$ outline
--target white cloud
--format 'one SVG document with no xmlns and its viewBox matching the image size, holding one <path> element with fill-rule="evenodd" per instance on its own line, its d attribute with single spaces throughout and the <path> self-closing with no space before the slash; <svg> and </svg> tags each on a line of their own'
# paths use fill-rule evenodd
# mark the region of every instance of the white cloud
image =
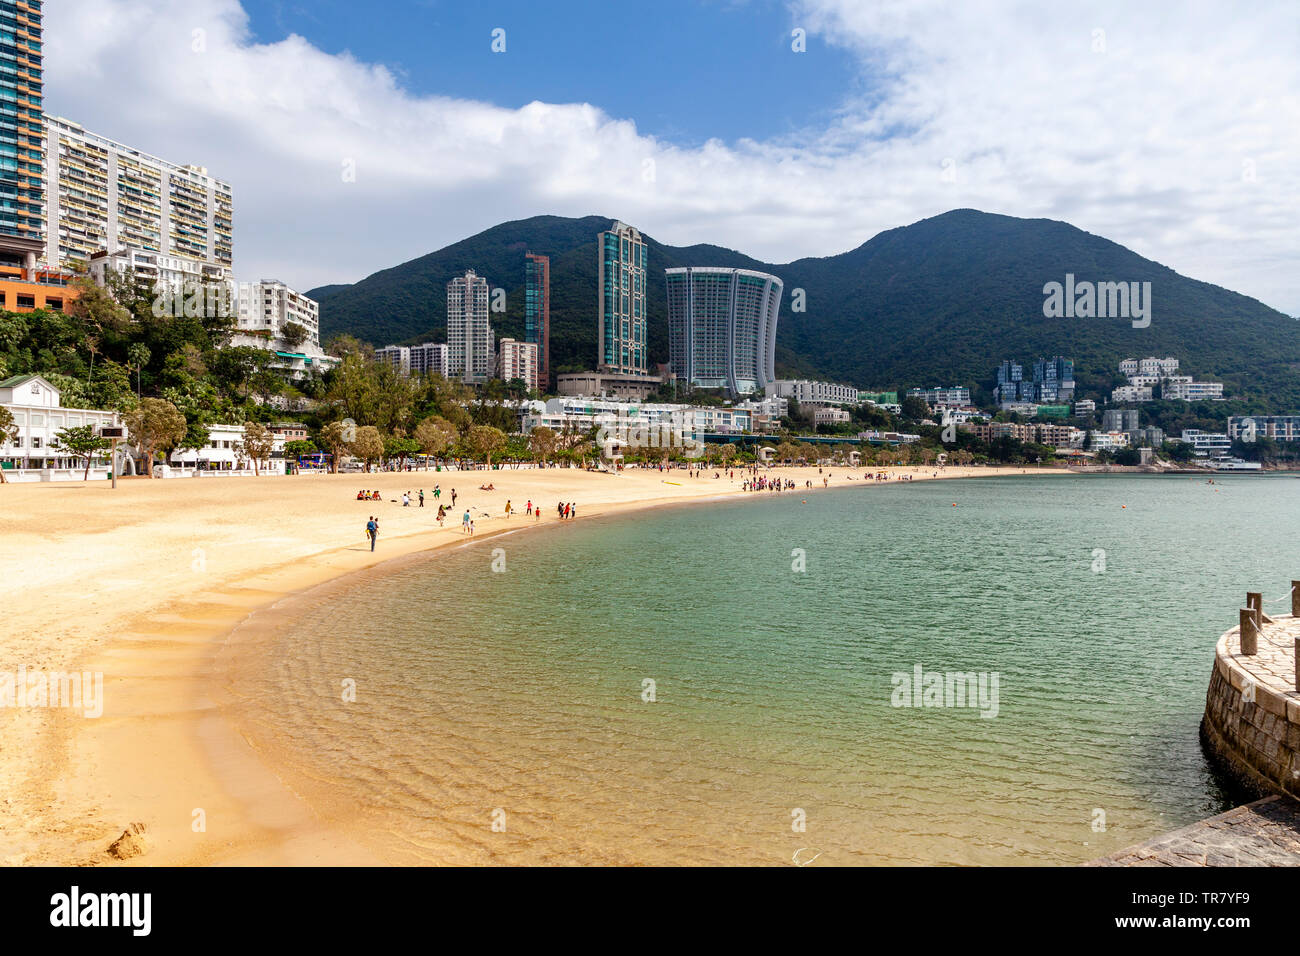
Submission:
<svg viewBox="0 0 1300 956">
<path fill-rule="evenodd" d="M 1069 221 L 1194 277 L 1226 285 L 1294 314 L 1300 313 L 1300 89 L 1294 8 L 1290 0 L 1266 0 L 1237 15 L 1228 4 L 1050 4 L 797 0 L 791 14 L 811 37 L 809 58 L 828 42 L 858 54 L 873 97 L 844 102 L 833 127 L 768 142 L 710 143 L 685 149 L 637 133 L 633 117 L 611 117 L 591 105 L 531 103 L 519 109 L 407 92 L 388 69 L 320 51 L 298 36 L 265 46 L 251 42 L 244 13 L 235 0 L 192 0 L 183 6 L 147 0 L 62 0 L 46 9 L 46 106 L 94 130 L 178 162 L 201 162 L 236 188 L 236 267 L 241 278 L 278 277 L 300 287 L 354 279 L 443 246 L 503 220 L 543 214 L 618 216 L 671 243 L 717 242 L 773 262 L 841 252 L 884 230 L 956 207 Z M 343 163 L 355 162 L 356 182 L 344 182 Z M 953 160 L 955 183 L 942 177 L 944 160 Z"/>
</svg>

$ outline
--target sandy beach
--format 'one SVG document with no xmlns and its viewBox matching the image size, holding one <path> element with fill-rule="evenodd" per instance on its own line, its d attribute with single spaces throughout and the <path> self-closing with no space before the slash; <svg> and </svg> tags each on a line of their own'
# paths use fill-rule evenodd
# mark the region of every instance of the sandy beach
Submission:
<svg viewBox="0 0 1300 956">
<path fill-rule="evenodd" d="M 0 558 L 10 570 L 2 583 L 10 624 L 0 642 L 0 672 L 73 671 L 103 674 L 103 715 L 91 718 L 69 707 L 0 707 L 0 864 L 120 864 L 105 851 L 132 823 L 146 826 L 148 850 L 124 865 L 223 864 L 375 864 L 366 850 L 331 832 L 277 776 L 273 766 L 221 718 L 211 664 L 226 638 L 247 616 L 305 588 L 399 557 L 464 543 L 460 516 L 469 505 L 479 538 L 519 528 L 555 526 L 557 501 L 576 501 L 579 521 L 635 509 L 747 494 L 736 479 L 631 470 L 616 476 L 568 469 L 517 470 L 121 481 L 114 491 L 107 482 L 0 485 L 7 522 Z M 942 479 L 1065 472 L 1016 468 L 947 468 Z M 865 485 L 868 471 L 830 467 L 830 489 Z M 817 468 L 777 470 L 811 493 L 824 493 Z M 444 504 L 456 487 L 457 507 L 438 528 L 433 485 L 442 484 Z M 891 479 L 933 480 L 935 468 L 890 468 Z M 379 545 L 372 554 L 363 527 L 371 513 L 380 517 Z M 401 506 L 400 495 L 425 489 L 425 508 Z M 383 501 L 356 501 L 362 486 L 382 491 Z M 522 515 L 529 499 L 543 512 L 540 520 Z M 508 499 L 516 516 L 503 516 Z M 496 491 L 477 490 L 490 480 Z"/>
</svg>

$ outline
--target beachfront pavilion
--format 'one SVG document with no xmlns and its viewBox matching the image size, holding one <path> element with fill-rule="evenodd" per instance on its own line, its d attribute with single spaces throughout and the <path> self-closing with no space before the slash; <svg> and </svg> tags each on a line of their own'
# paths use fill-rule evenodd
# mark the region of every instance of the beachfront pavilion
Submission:
<svg viewBox="0 0 1300 956">
<path fill-rule="evenodd" d="M 63 429 L 89 425 L 93 427 L 116 424 L 116 415 L 113 411 L 70 408 L 61 406 L 61 392 L 40 375 L 31 374 L 12 377 L 0 382 L 0 404 L 12 413 L 17 430 L 15 440 L 0 442 L 0 464 L 8 480 L 39 481 L 80 479 L 84 472 L 84 459 L 62 453 L 57 449 L 56 435 Z M 92 460 L 92 474 L 108 472 L 108 456 L 107 452 Z"/>
</svg>

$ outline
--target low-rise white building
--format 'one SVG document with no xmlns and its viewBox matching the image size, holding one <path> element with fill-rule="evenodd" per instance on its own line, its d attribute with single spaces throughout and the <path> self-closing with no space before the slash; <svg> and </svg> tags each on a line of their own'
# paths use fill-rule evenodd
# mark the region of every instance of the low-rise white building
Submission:
<svg viewBox="0 0 1300 956">
<path fill-rule="evenodd" d="M 1219 458 L 1228 456 L 1231 448 L 1231 439 L 1227 433 L 1213 433 L 1191 429 L 1184 429 L 1181 434 L 1181 441 L 1192 445 L 1194 453 L 1197 457 Z"/>
<path fill-rule="evenodd" d="M 1190 401 L 1207 400 L 1217 400 L 1223 398 L 1223 383 L 1188 381 L 1186 382 L 1172 382 L 1166 383 L 1162 394 L 1165 399 Z"/>
<path fill-rule="evenodd" d="M 814 422 L 816 425 L 829 424 L 841 424 L 849 422 L 851 417 L 848 411 L 841 408 L 825 407 L 815 409 L 814 414 Z"/>
<path fill-rule="evenodd" d="M 64 408 L 61 404 L 61 392 L 40 375 L 31 374 L 12 377 L 0 382 L 0 405 L 8 409 L 13 417 L 17 432 L 14 440 L 0 442 L 0 465 L 8 480 L 26 481 L 79 480 L 84 476 L 85 460 L 60 451 L 57 446 L 57 433 L 63 429 L 85 426 L 97 427 L 117 424 L 116 412 L 103 410 Z M 109 472 L 108 451 L 92 460 L 91 477 L 102 477 Z"/>
<path fill-rule="evenodd" d="M 779 397 L 795 401 L 800 404 L 827 405 L 857 405 L 859 393 L 857 387 L 807 380 L 776 380 L 766 385 L 765 394 L 769 397 Z"/>
<path fill-rule="evenodd" d="M 213 424 L 208 427 L 208 442 L 200 449 L 175 449 L 168 455 L 163 477 L 176 477 L 180 475 L 200 473 L 266 474 L 285 474 L 285 459 L 273 457 L 259 461 L 255 469 L 252 461 L 242 448 L 245 430 L 243 425 L 229 424 Z M 280 443 L 281 454 L 283 450 L 283 439 Z"/>
<path fill-rule="evenodd" d="M 1126 433 L 1114 431 L 1110 432 L 1094 430 L 1089 432 L 1090 440 L 1090 450 L 1095 452 L 1115 450 L 1129 447 L 1129 437 Z"/>
</svg>

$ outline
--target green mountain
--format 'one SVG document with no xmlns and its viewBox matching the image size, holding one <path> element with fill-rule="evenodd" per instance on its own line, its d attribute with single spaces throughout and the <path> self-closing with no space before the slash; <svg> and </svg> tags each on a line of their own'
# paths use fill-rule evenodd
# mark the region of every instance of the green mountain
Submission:
<svg viewBox="0 0 1300 956">
<path fill-rule="evenodd" d="M 977 388 L 991 386 L 995 366 L 1006 357 L 1024 362 L 1061 353 L 1075 360 L 1077 377 L 1102 389 L 1121 381 L 1116 366 L 1123 357 L 1179 356 L 1184 371 L 1200 379 L 1224 381 L 1227 394 L 1259 399 L 1282 411 L 1300 406 L 1300 342 L 1296 320 L 1243 295 L 1178 274 L 1119 245 L 1059 221 L 1021 219 L 961 209 L 881 233 L 854 250 L 835 256 L 772 265 L 717 246 L 668 247 L 649 237 L 649 342 L 652 361 L 667 360 L 666 295 L 662 269 L 683 264 L 738 266 L 774 273 L 786 283 L 778 331 L 777 374 L 839 381 L 866 387 L 967 384 Z M 603 217 L 569 218 L 542 216 L 496 226 L 438 251 L 372 275 L 353 285 L 329 286 L 307 293 L 321 303 L 322 338 L 345 331 L 377 345 L 445 340 L 445 285 L 470 268 L 507 292 L 505 313 L 492 316 L 496 335 L 522 337 L 524 252 L 549 254 L 552 264 L 552 359 L 558 371 L 592 368 L 596 359 L 596 235 L 613 221 Z M 1069 272 L 1080 282 L 1151 282 L 1151 325 L 1139 329 L 1123 318 L 1045 318 L 1043 284 L 1063 281 Z M 796 291 L 801 289 L 805 312 L 791 311 Z"/>
</svg>

